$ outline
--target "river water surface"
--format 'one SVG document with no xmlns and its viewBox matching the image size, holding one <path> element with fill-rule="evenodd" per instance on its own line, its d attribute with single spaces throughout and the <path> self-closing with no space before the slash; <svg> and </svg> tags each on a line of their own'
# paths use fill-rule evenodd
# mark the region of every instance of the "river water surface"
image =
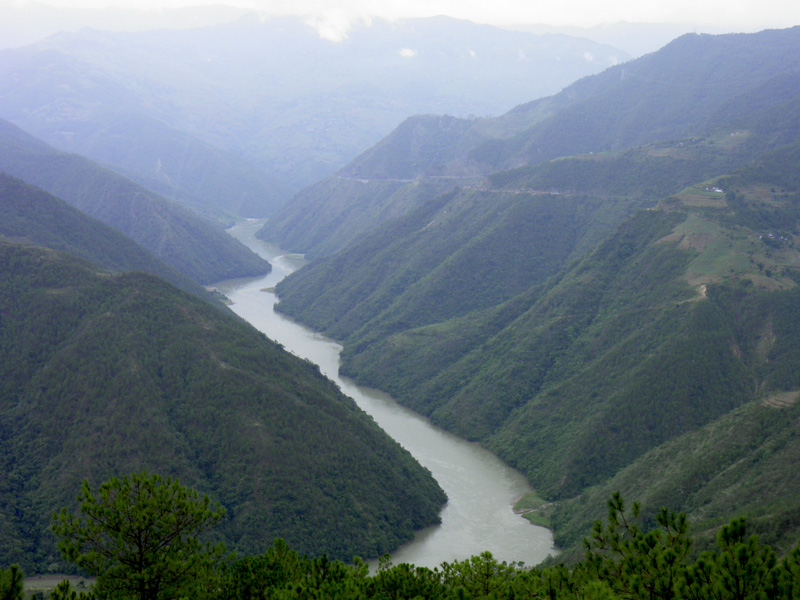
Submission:
<svg viewBox="0 0 800 600">
<path fill-rule="evenodd" d="M 446 561 L 461 560 L 488 550 L 499 560 L 523 562 L 531 567 L 555 552 L 551 532 L 547 529 L 532 525 L 511 510 L 515 499 L 532 490 L 522 475 L 506 466 L 492 454 L 475 444 L 465 441 L 431 425 L 426 419 L 399 405 L 385 393 L 355 385 L 351 380 L 338 376 L 340 345 L 272 310 L 277 298 L 273 292 L 264 291 L 304 264 L 301 260 L 256 239 L 254 235 L 264 221 L 246 221 L 229 230 L 231 234 L 272 264 L 273 271 L 265 277 L 226 281 L 215 286 L 233 302 L 232 309 L 258 329 L 296 355 L 313 362 L 384 429 L 430 471 L 448 496 L 448 501 L 441 513 L 441 524 L 419 532 L 413 540 L 392 554 L 393 563 L 407 562 L 432 568 Z"/>
</svg>

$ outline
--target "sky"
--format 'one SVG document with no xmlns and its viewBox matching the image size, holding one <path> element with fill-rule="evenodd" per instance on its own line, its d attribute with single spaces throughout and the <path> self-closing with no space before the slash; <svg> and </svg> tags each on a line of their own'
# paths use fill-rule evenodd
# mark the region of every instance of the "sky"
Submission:
<svg viewBox="0 0 800 600">
<path fill-rule="evenodd" d="M 553 30 L 541 26 L 556 27 L 556 31 L 612 45 L 636 56 L 657 49 L 678 35 L 689 32 L 704 33 L 753 32 L 768 28 L 783 28 L 800 25 L 800 0 L 0 0 L 0 49 L 21 46 L 32 43 L 60 31 L 75 31 L 86 26 L 100 29 L 133 31 L 160 27 L 175 28 L 198 27 L 232 20 L 244 14 L 245 10 L 255 10 L 266 16 L 291 15 L 301 17 L 323 37 L 332 41 L 342 41 L 355 28 L 367 25 L 375 18 L 392 20 L 443 15 L 475 22 L 542 33 Z M 620 22 L 658 24 L 660 29 L 653 27 L 621 31 L 617 28 L 602 27 Z M 55 10 L 60 9 L 105 9 L 127 9 L 124 13 L 101 10 Z M 187 10 L 186 7 L 204 7 L 204 10 Z"/>
<path fill-rule="evenodd" d="M 60 7 L 94 8 L 109 7 L 129 7 L 172 8 L 190 5 L 227 4 L 260 10 L 268 14 L 295 14 L 327 21 L 334 25 L 363 21 L 372 17 L 393 19 L 444 14 L 477 22 L 505 26 L 520 24 L 546 24 L 560 26 L 568 25 L 586 27 L 621 21 L 655 23 L 688 23 L 728 30 L 750 31 L 774 27 L 781 28 L 800 24 L 800 1 L 795 0 L 314 0 L 0 0 L 0 4 L 5 3 L 20 6 L 37 1 Z"/>
</svg>

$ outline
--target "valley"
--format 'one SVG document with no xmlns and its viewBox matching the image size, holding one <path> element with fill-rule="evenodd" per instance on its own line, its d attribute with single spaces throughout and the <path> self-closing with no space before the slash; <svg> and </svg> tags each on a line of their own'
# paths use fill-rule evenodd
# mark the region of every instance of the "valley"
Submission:
<svg viewBox="0 0 800 600">
<path fill-rule="evenodd" d="M 373 417 L 378 425 L 412 454 L 433 476 L 443 488 L 448 500 L 441 514 L 441 523 L 419 533 L 414 540 L 392 553 L 392 560 L 433 568 L 446 561 L 463 560 L 489 550 L 497 560 L 535 565 L 557 552 L 552 543 L 552 533 L 547 529 L 531 525 L 511 510 L 515 499 L 532 491 L 522 476 L 501 463 L 496 457 L 479 446 L 460 439 L 430 424 L 426 419 L 398 405 L 385 394 L 355 385 L 352 381 L 339 375 L 339 358 L 340 346 L 274 312 L 275 295 L 270 290 L 282 278 L 297 269 L 300 263 L 253 237 L 262 224 L 253 220 L 229 230 L 231 234 L 273 264 L 273 273 L 264 278 L 219 283 L 215 287 L 233 302 L 231 309 L 290 352 L 319 366 L 322 373 L 333 381 L 367 413 Z"/>
<path fill-rule="evenodd" d="M 21 573 L 88 573 L 67 542 L 83 490 L 129 481 L 156 489 L 162 475 L 207 496 L 219 509 L 186 554 L 196 576 L 153 598 L 426 597 L 676 598 L 698 600 L 727 585 L 731 554 L 746 566 L 753 597 L 796 598 L 800 587 L 800 346 L 800 26 L 741 34 L 687 34 L 638 59 L 588 40 L 514 32 L 445 17 L 360 23 L 336 41 L 299 17 L 264 18 L 251 12 L 228 23 L 176 31 L 62 33 L 24 48 L 0 49 L 0 590 L 16 588 Z M 97 589 L 112 585 L 100 566 Z"/>
</svg>

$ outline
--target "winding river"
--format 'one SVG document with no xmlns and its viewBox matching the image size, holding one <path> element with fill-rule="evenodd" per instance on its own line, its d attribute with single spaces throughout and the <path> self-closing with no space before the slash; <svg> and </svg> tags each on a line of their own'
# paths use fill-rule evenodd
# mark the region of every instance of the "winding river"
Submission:
<svg viewBox="0 0 800 600">
<path fill-rule="evenodd" d="M 445 561 L 461 560 L 488 550 L 497 560 L 534 565 L 555 552 L 551 532 L 547 529 L 532 525 L 511 510 L 515 499 L 532 490 L 522 475 L 506 466 L 492 454 L 479 446 L 456 437 L 430 424 L 426 419 L 399 405 L 385 393 L 355 385 L 351 380 L 338 376 L 340 345 L 272 310 L 277 298 L 268 289 L 302 265 L 302 261 L 256 239 L 254 234 L 264 222 L 252 220 L 236 225 L 228 232 L 274 265 L 272 272 L 264 277 L 228 281 L 216 285 L 217 289 L 232 300 L 232 309 L 258 329 L 296 355 L 313 362 L 384 429 L 430 471 L 449 497 L 441 513 L 441 524 L 418 532 L 415 539 L 392 554 L 394 564 L 405 562 L 433 568 Z"/>
</svg>

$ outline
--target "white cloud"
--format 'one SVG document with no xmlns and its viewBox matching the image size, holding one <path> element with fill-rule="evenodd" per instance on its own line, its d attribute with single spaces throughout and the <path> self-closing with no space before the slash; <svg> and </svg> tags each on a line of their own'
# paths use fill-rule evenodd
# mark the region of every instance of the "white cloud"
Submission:
<svg viewBox="0 0 800 600">
<path fill-rule="evenodd" d="M 408 48 L 403 48 L 397 53 L 401 56 L 405 58 L 412 58 L 417 56 L 418 52 L 415 50 Z"/>
</svg>

